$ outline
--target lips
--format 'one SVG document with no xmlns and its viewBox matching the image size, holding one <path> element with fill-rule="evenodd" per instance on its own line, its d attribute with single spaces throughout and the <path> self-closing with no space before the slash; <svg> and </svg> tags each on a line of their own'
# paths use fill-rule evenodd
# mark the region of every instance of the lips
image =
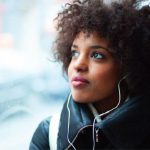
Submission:
<svg viewBox="0 0 150 150">
<path fill-rule="evenodd" d="M 89 82 L 87 79 L 86 79 L 82 77 L 78 76 L 77 77 L 73 77 L 71 81 L 73 86 L 75 87 L 79 87 L 84 86 L 90 83 Z"/>
</svg>

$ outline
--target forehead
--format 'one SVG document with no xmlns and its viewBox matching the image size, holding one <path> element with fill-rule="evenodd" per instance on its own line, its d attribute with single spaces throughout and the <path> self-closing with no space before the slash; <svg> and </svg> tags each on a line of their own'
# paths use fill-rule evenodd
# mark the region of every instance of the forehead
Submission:
<svg viewBox="0 0 150 150">
<path fill-rule="evenodd" d="M 99 35 L 98 33 L 94 32 L 90 33 L 84 32 L 79 32 L 75 37 L 73 41 L 73 45 L 76 44 L 84 44 L 82 45 L 88 44 L 92 45 L 96 44 L 100 44 L 102 46 L 107 48 L 108 44 L 107 40 Z"/>
</svg>

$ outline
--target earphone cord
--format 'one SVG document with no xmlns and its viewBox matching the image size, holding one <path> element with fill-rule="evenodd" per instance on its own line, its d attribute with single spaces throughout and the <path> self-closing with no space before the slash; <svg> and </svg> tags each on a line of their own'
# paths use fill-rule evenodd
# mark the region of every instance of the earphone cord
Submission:
<svg viewBox="0 0 150 150">
<path fill-rule="evenodd" d="M 116 109 L 116 107 L 117 109 L 121 102 L 121 96 L 120 85 L 121 81 L 127 77 L 128 76 L 125 76 L 119 81 L 118 86 L 118 91 L 119 99 L 117 105 L 113 108 L 95 117 L 93 123 L 93 150 L 95 150 L 95 123 L 98 117 L 102 117 L 102 116 L 107 114 Z M 97 131 L 96 130 L 96 132 L 97 132 Z"/>
<path fill-rule="evenodd" d="M 69 139 L 69 134 L 70 120 L 70 111 L 69 104 L 71 97 L 71 92 L 68 98 L 67 103 L 68 117 L 68 126 L 67 139 L 69 143 L 73 148 L 75 150 L 76 150 L 75 146 L 73 144 Z"/>
<path fill-rule="evenodd" d="M 109 113 L 117 108 L 119 107 L 117 106 L 119 106 L 121 102 L 121 98 L 120 85 L 121 81 L 127 77 L 127 75 L 125 76 L 119 81 L 118 85 L 118 89 L 119 99 L 117 105 L 113 108 L 95 117 L 93 123 L 93 150 L 95 150 L 95 124 L 96 120 L 97 120 L 104 115 L 108 114 Z M 69 139 L 69 134 L 70 120 L 70 112 L 69 103 L 71 99 L 71 92 L 68 98 L 67 103 L 68 117 L 68 126 L 67 139 L 69 143 L 73 148 L 75 150 L 76 150 L 75 146 L 73 144 Z"/>
</svg>

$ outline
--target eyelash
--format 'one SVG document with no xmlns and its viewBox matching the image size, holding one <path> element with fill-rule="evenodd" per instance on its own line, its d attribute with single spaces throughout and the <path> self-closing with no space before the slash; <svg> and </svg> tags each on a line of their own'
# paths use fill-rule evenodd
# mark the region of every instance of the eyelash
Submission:
<svg viewBox="0 0 150 150">
<path fill-rule="evenodd" d="M 78 53 L 79 56 L 79 54 L 76 50 L 72 50 L 71 53 L 71 58 L 74 57 L 78 57 L 76 56 L 74 55 Z"/>
<path fill-rule="evenodd" d="M 99 52 L 92 52 L 91 57 L 94 59 L 99 59 L 97 60 L 101 59 L 104 59 L 105 58 L 104 54 L 103 54 Z M 95 56 L 99 56 L 97 55 L 101 56 L 99 58 L 95 58 Z"/>
<path fill-rule="evenodd" d="M 95 51 L 91 53 L 90 57 L 97 60 L 104 59 L 105 57 L 105 55 L 99 52 Z M 79 52 L 75 50 L 72 50 L 71 53 L 71 58 L 76 57 L 80 56 L 79 55 Z M 99 56 L 97 55 L 101 56 L 99 58 L 95 58 L 95 56 Z"/>
</svg>

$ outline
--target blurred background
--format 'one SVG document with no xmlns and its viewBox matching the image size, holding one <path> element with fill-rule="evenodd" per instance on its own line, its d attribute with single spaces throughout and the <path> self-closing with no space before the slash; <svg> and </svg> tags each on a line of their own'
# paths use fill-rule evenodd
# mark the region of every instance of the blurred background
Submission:
<svg viewBox="0 0 150 150">
<path fill-rule="evenodd" d="M 61 69 L 61 64 L 52 61 L 51 47 L 55 37 L 56 33 L 53 20 L 68 0 L 0 0 L 0 150 L 27 150 L 33 133 L 40 121 L 58 111 L 61 107 L 69 92 L 67 80 L 64 76 Z"/>
</svg>

